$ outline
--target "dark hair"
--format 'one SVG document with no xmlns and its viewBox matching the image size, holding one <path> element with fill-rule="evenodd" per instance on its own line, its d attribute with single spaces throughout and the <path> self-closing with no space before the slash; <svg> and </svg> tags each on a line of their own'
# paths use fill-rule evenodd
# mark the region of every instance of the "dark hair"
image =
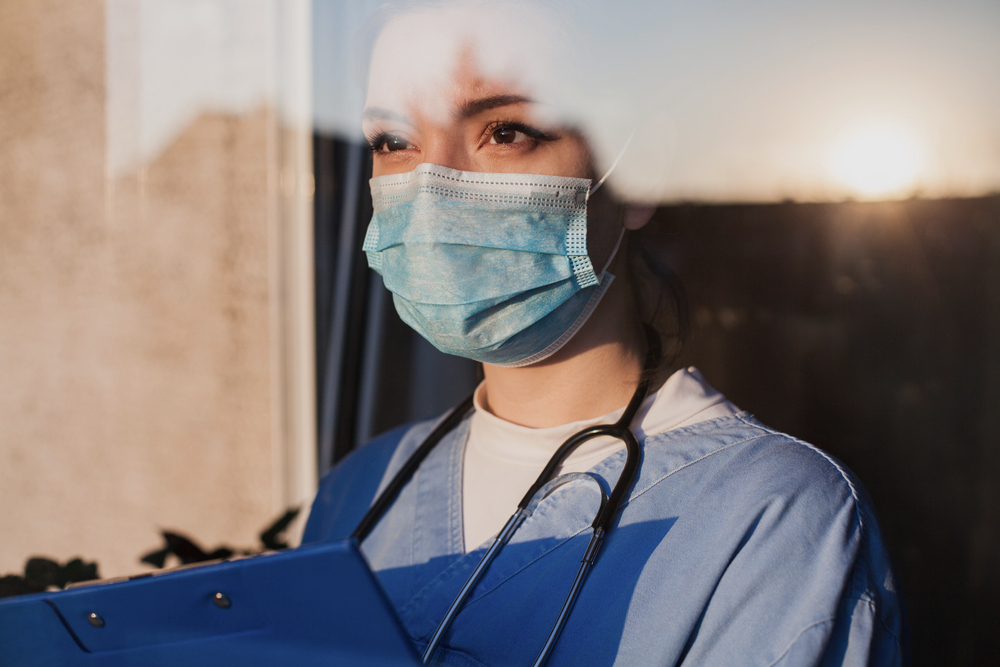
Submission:
<svg viewBox="0 0 1000 667">
<path fill-rule="evenodd" d="M 651 326 L 660 336 L 663 353 L 660 368 L 676 363 L 690 332 L 690 315 L 688 298 L 681 279 L 672 269 L 662 256 L 655 252 L 656 243 L 651 240 L 656 231 L 652 220 L 640 230 L 628 233 L 628 263 L 635 301 L 641 321 Z"/>
</svg>

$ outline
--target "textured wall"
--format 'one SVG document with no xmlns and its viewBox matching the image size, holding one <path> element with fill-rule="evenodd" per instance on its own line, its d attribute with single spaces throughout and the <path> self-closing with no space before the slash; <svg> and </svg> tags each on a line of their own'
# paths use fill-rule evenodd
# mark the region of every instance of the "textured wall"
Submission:
<svg viewBox="0 0 1000 667">
<path fill-rule="evenodd" d="M 154 160 L 113 180 L 106 179 L 104 3 L 96 0 L 69 3 L 4 0 L 0 10 L 0 573 L 20 571 L 28 555 L 97 559 L 104 577 L 139 570 L 138 556 L 159 546 L 158 528 L 180 529 L 211 548 L 221 542 L 252 547 L 258 531 L 283 508 L 280 453 L 275 446 L 269 222 L 273 214 L 274 121 L 265 109 L 240 116 L 205 113 L 194 119 Z"/>
</svg>

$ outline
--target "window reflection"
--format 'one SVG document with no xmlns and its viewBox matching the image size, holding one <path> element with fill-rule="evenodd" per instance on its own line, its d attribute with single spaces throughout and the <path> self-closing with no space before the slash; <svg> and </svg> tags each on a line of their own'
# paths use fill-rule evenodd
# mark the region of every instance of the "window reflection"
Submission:
<svg viewBox="0 0 1000 667">
<path fill-rule="evenodd" d="M 999 587 L 986 564 L 997 558 L 998 429 L 992 414 L 1000 375 L 994 351 L 1000 307 L 995 289 L 1000 221 L 1000 124 L 1000 44 L 993 37 L 1000 26 L 1000 7 L 978 2 L 844 3 L 832 6 L 777 1 L 762 3 L 633 2 L 623 11 L 600 2 L 545 2 L 546 9 L 566 18 L 566 31 L 580 35 L 563 91 L 584 90 L 596 100 L 575 118 L 606 165 L 635 136 L 609 183 L 625 199 L 658 205 L 642 243 L 684 281 L 690 305 L 692 335 L 680 363 L 697 365 L 727 395 L 762 419 L 826 448 L 857 471 L 874 497 L 909 607 L 915 664 L 972 663 L 998 650 L 984 623 L 986 601 Z M 368 312 L 358 339 L 381 364 L 370 413 L 379 423 L 351 422 L 357 441 L 390 425 L 441 412 L 474 383 L 474 368 L 450 368 L 401 324 L 385 301 Z M 357 74 L 356 37 L 377 4 L 314 2 L 316 62 L 336 63 L 314 79 L 317 142 L 359 145 L 364 73 Z M 349 211 L 358 237 L 371 217 L 365 200 Z M 318 159 L 317 173 L 344 169 Z M 406 76 L 436 76 L 438 70 L 418 68 Z M 363 297 L 378 300 L 377 281 Z M 317 230 L 329 223 L 317 208 Z"/>
</svg>

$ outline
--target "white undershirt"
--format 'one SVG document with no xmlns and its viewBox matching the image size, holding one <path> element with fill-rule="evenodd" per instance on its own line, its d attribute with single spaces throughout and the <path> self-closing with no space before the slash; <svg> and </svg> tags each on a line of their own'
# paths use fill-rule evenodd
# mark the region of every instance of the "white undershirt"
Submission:
<svg viewBox="0 0 1000 667">
<path fill-rule="evenodd" d="M 463 526 L 466 551 L 472 550 L 496 534 L 515 510 L 517 505 L 557 448 L 574 433 L 593 425 L 616 422 L 625 407 L 600 417 L 547 428 L 530 428 L 506 421 L 486 411 L 481 400 L 484 384 L 480 384 L 474 393 L 475 410 L 471 417 L 463 471 Z M 674 372 L 659 390 L 645 399 L 633 423 L 633 432 L 641 442 L 646 436 L 737 413 L 738 409 L 707 384 L 695 367 Z M 567 460 L 559 472 L 585 472 L 624 445 L 619 440 L 605 436 L 585 442 Z"/>
</svg>

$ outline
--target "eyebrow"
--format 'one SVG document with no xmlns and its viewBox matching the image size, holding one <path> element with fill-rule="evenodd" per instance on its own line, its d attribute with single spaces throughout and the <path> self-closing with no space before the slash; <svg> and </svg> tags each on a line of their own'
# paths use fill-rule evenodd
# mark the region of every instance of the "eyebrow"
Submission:
<svg viewBox="0 0 1000 667">
<path fill-rule="evenodd" d="M 454 115 L 456 119 L 463 120 L 489 110 L 501 107 L 524 103 L 533 103 L 531 99 L 523 96 L 509 94 L 507 95 L 498 95 L 467 101 L 458 107 Z M 385 108 L 375 107 L 368 107 L 362 113 L 362 120 L 393 120 L 405 123 L 409 125 L 413 124 L 406 116 Z"/>
<path fill-rule="evenodd" d="M 517 95 L 496 95 L 465 102 L 457 109 L 456 115 L 457 119 L 465 119 L 476 115 L 485 111 L 505 106 L 522 103 L 530 103 L 532 100 L 523 96 Z"/>
</svg>

